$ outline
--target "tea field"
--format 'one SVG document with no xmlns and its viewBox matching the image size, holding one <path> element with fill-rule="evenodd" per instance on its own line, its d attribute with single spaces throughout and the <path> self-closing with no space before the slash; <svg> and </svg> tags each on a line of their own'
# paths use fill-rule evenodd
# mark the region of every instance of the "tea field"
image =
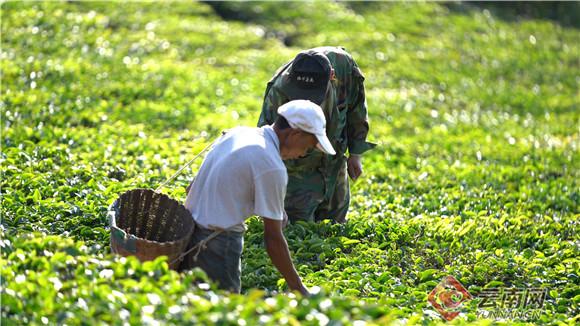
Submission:
<svg viewBox="0 0 580 326">
<path fill-rule="evenodd" d="M 152 324 L 291 325 L 446 324 L 426 298 L 444 276 L 454 276 L 474 297 L 490 288 L 545 288 L 548 292 L 538 317 L 511 320 L 480 317 L 479 299 L 469 301 L 452 324 L 528 323 L 577 325 L 580 318 L 580 180 L 580 27 L 543 18 L 526 18 L 468 3 L 356 3 L 315 1 L 282 3 L 270 2 L 1 2 L 1 242 L 1 324 L 11 325 L 32 324 Z M 217 290 L 199 270 L 180 274 L 169 270 L 164 259 L 145 263 L 110 255 L 107 208 L 121 192 L 138 187 L 156 188 L 226 128 L 256 124 L 266 83 L 277 68 L 301 50 L 322 45 L 341 45 L 351 52 L 366 76 L 366 91 L 371 129 L 368 139 L 381 145 L 364 156 L 364 176 L 352 184 L 352 200 L 348 223 L 341 225 L 296 223 L 284 230 L 299 274 L 315 294 L 307 299 L 287 292 L 286 285 L 265 252 L 261 220 L 249 219 L 243 259 L 242 295 L 233 295 Z M 182 202 L 186 187 L 200 165 L 201 159 L 161 191 Z M 580 10 L 579 3 L 570 3 L 569 10 Z"/>
</svg>

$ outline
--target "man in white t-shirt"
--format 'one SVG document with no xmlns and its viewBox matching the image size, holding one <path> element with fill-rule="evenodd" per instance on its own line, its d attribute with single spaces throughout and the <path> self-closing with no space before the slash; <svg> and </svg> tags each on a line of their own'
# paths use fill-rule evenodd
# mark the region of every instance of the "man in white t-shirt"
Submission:
<svg viewBox="0 0 580 326">
<path fill-rule="evenodd" d="M 263 219 L 266 249 L 273 263 L 284 277 L 290 289 L 304 294 L 308 294 L 291 260 L 290 254 L 282 229 L 285 217 L 284 202 L 288 177 L 283 160 L 298 158 L 305 155 L 307 151 L 315 147 L 332 156 L 335 152 L 326 135 L 326 122 L 322 109 L 311 101 L 297 100 L 286 103 L 278 108 L 279 117 L 273 125 L 259 128 L 240 127 L 232 129 L 216 141 L 203 163 L 195 179 L 189 188 L 185 206 L 191 213 L 197 225 L 189 248 L 212 235 L 217 230 L 224 230 L 206 243 L 199 253 L 194 249 L 183 261 L 181 269 L 200 267 L 222 288 L 240 293 L 241 285 L 241 266 L 240 262 L 243 246 L 244 221 L 251 216 L 258 215 Z"/>
</svg>

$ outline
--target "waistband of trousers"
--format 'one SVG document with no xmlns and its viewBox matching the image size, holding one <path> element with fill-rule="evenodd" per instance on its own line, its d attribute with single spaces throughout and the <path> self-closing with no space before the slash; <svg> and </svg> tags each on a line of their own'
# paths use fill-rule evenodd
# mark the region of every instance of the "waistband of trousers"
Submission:
<svg viewBox="0 0 580 326">
<path fill-rule="evenodd" d="M 211 226 L 211 225 L 206 227 L 201 225 L 198 223 L 196 223 L 196 228 L 198 228 L 203 231 L 210 232 L 221 231 L 222 234 L 224 234 L 239 235 L 243 236 L 244 232 L 242 231 L 237 231 L 219 228 L 220 227 Z"/>
</svg>

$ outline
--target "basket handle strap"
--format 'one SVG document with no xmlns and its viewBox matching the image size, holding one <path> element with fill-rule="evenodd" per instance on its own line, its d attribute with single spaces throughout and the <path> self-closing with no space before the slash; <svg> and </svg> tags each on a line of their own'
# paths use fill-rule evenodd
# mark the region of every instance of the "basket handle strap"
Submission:
<svg viewBox="0 0 580 326">
<path fill-rule="evenodd" d="M 196 252 L 193 257 L 193 262 L 197 261 L 197 258 L 201 251 L 207 248 L 207 243 L 220 234 L 227 230 L 221 229 L 217 229 L 207 237 L 199 242 L 197 244 L 181 254 L 176 258 L 172 261 L 171 261 L 169 265 L 171 265 L 179 261 L 180 261 L 191 252 L 195 250 L 196 250 Z"/>
<path fill-rule="evenodd" d="M 215 142 L 215 140 L 208 145 L 200 152 L 183 166 L 175 173 L 160 185 L 155 189 L 155 192 L 157 192 L 166 185 L 177 177 L 183 170 L 191 165 L 195 160 L 209 149 Z"/>
</svg>

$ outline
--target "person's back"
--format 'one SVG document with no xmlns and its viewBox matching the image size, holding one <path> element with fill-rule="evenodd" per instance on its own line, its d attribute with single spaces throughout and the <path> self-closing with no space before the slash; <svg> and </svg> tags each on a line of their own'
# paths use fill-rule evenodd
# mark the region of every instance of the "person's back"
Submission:
<svg viewBox="0 0 580 326">
<path fill-rule="evenodd" d="M 246 218 L 253 215 L 266 216 L 272 218 L 282 218 L 281 208 L 269 207 L 266 197 L 274 191 L 285 191 L 276 184 L 286 185 L 287 181 L 286 169 L 279 154 L 279 145 L 277 137 L 271 127 L 266 126 L 262 128 L 239 127 L 230 130 L 218 140 L 204 161 L 188 195 L 185 205 L 199 225 L 206 228 L 217 228 L 234 230 L 240 232 L 244 230 L 243 223 Z M 255 185 L 271 187 L 267 189 L 255 189 Z"/>
<path fill-rule="evenodd" d="M 331 63 L 334 70 L 335 77 L 341 84 L 346 82 L 351 83 L 353 71 L 356 71 L 362 78 L 362 72 L 360 72 L 356 63 L 350 54 L 342 47 L 327 46 L 310 49 L 313 51 L 316 51 L 322 53 L 328 58 Z"/>
</svg>

